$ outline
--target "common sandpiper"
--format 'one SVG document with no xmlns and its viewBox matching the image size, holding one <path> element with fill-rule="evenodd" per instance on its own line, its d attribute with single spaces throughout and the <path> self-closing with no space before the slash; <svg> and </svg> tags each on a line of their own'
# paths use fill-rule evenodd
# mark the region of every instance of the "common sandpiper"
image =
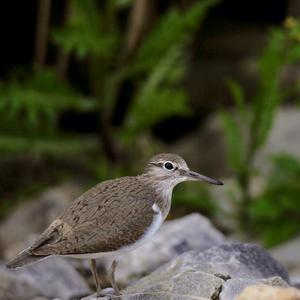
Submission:
<svg viewBox="0 0 300 300">
<path fill-rule="evenodd" d="M 135 249 L 151 238 L 158 230 L 166 218 L 170 210 L 173 188 L 179 183 L 185 181 L 202 181 L 218 185 L 224 184 L 219 180 L 210 178 L 190 170 L 184 159 L 175 154 L 164 153 L 156 155 L 150 159 L 141 175 L 124 177 L 105 181 L 100 183 L 86 192 L 78 198 L 55 219 L 30 247 L 26 248 L 7 264 L 7 268 L 14 268 L 23 266 L 51 256 L 61 256 L 90 259 L 92 272 L 97 290 L 97 295 L 101 294 L 100 280 L 96 270 L 96 264 L 95 259 L 107 256 L 112 258 L 113 262 L 108 274 L 108 278 L 116 295 L 120 295 L 114 276 L 117 263 L 116 258 L 124 252 Z"/>
</svg>

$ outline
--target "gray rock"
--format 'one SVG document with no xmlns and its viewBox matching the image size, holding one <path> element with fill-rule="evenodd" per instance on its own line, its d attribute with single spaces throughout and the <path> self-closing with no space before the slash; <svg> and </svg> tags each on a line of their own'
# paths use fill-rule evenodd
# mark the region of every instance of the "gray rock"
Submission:
<svg viewBox="0 0 300 300">
<path fill-rule="evenodd" d="M 128 288 L 124 292 L 124 299 L 132 300 L 151 299 L 171 300 L 198 299 L 215 299 L 222 288 L 223 280 L 213 275 L 203 272 L 191 270 L 178 270 L 174 275 L 170 276 L 164 273 L 162 277 L 158 274 L 157 278 L 147 278 L 138 284 Z"/>
<path fill-rule="evenodd" d="M 103 296 L 98 297 L 96 293 L 95 293 L 91 295 L 85 297 L 80 300 L 105 300 L 109 299 L 109 295 L 114 295 L 113 289 L 111 288 L 106 288 L 101 291 L 101 295 L 103 295 Z M 108 295 L 107 297 L 105 296 L 104 295 Z M 117 297 L 116 299 L 118 299 Z"/>
<path fill-rule="evenodd" d="M 263 249 L 259 246 L 254 244 L 232 243 L 230 244 L 226 244 L 214 247 L 202 252 L 193 251 L 186 254 L 185 262 L 189 264 L 197 263 L 201 269 L 205 268 L 205 270 L 210 271 L 235 278 L 266 278 L 275 276 L 279 276 L 289 283 L 289 277 L 287 271 Z"/>
<path fill-rule="evenodd" d="M 11 258 L 21 250 L 28 240 L 28 238 L 34 234 L 40 234 L 61 212 L 74 198 L 80 194 L 80 190 L 75 184 L 65 184 L 58 187 L 49 189 L 47 191 L 31 200 L 26 201 L 21 203 L 12 214 L 10 214 L 6 220 L 4 220 L 0 226 L 0 243 L 5 258 Z"/>
<path fill-rule="evenodd" d="M 300 246 L 300 235 L 299 237 L 279 245 L 271 250 L 271 255 L 286 267 L 289 268 L 293 268 L 296 266 L 300 266 L 300 250 L 299 252 Z"/>
<path fill-rule="evenodd" d="M 266 284 L 272 286 L 284 287 L 288 287 L 289 286 L 281 277 L 275 276 L 277 277 L 271 277 L 267 279 L 258 279 L 238 278 L 230 279 L 223 284 L 222 290 L 219 296 L 219 300 L 230 300 L 235 299 L 235 297 L 239 295 L 246 287 L 258 284 Z"/>
<path fill-rule="evenodd" d="M 21 280 L 25 281 L 36 289 L 42 295 L 49 298 L 60 298 L 66 300 L 75 297 L 80 297 L 87 295 L 91 292 L 84 279 L 79 274 L 65 259 L 57 257 L 53 257 L 37 263 L 21 268 L 13 270 L 6 270 L 11 274 L 18 277 Z M 2 269 L 6 268 L 2 265 Z"/>
<path fill-rule="evenodd" d="M 271 250 L 271 255 L 284 266 L 286 267 L 289 273 L 291 280 L 291 284 L 296 287 L 300 288 L 300 236 L 296 238 L 282 244 L 276 247 Z"/>
<path fill-rule="evenodd" d="M 271 286 L 264 284 L 257 284 L 259 285 L 254 285 L 250 286 L 243 290 L 243 291 L 239 296 L 234 299 L 237 300 L 254 300 L 252 299 L 259 300 L 300 300 L 300 290 L 293 288 L 289 287 L 289 288 L 285 287 Z"/>
<path fill-rule="evenodd" d="M 290 285 L 293 287 L 300 289 L 300 269 L 298 268 L 292 272 L 290 276 Z"/>
<path fill-rule="evenodd" d="M 178 255 L 190 250 L 204 250 L 216 245 L 224 244 L 224 236 L 212 226 L 211 222 L 205 217 L 199 214 L 196 213 L 171 221 L 166 222 L 155 236 L 149 241 L 134 251 L 122 255 L 119 259 L 119 263 L 116 274 L 117 280 L 123 285 L 128 285 L 128 283 L 134 279 L 139 278 L 143 275 L 149 273 Z M 111 262 L 107 261 L 107 265 Z"/>
<path fill-rule="evenodd" d="M 28 300 L 32 299 L 41 295 L 41 292 L 28 282 L 26 281 L 14 274 L 12 274 L 3 269 L 0 269 L 0 299 L 11 300 Z"/>
<path fill-rule="evenodd" d="M 218 299 L 223 291 L 223 300 L 234 299 L 227 296 L 229 295 L 236 295 L 246 286 L 254 284 L 258 282 L 272 282 L 273 285 L 278 285 L 282 286 L 286 284 L 281 278 L 287 281 L 289 280 L 287 273 L 283 267 L 278 263 L 264 250 L 258 246 L 250 244 L 245 244 L 236 243 L 232 244 L 226 244 L 212 247 L 204 251 L 190 251 L 179 256 L 155 271 L 133 284 L 123 291 L 123 295 L 122 299 L 132 300 L 157 299 L 169 300 L 198 299 Z"/>
</svg>

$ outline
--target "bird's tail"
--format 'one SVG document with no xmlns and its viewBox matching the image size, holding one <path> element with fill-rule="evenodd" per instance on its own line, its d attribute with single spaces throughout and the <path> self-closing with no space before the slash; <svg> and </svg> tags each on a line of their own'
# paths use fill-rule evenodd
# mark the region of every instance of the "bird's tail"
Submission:
<svg viewBox="0 0 300 300">
<path fill-rule="evenodd" d="M 26 249 L 21 252 L 14 258 L 6 264 L 7 268 L 15 268 L 20 267 L 31 264 L 47 257 L 48 256 L 41 256 L 31 255 L 28 251 L 28 249 Z"/>
</svg>

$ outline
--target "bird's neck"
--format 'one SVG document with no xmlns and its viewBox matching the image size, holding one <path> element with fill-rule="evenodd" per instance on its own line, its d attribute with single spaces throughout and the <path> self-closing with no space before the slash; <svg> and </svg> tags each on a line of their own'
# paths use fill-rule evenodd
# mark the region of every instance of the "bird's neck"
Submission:
<svg viewBox="0 0 300 300">
<path fill-rule="evenodd" d="M 148 174 L 143 174 L 138 176 L 139 180 L 143 181 L 144 184 L 153 192 L 155 199 L 155 203 L 159 206 L 162 211 L 164 218 L 166 217 L 170 210 L 171 205 L 171 201 L 173 189 L 176 184 L 172 183 L 172 181 L 162 180 L 148 176 L 146 175 Z"/>
</svg>

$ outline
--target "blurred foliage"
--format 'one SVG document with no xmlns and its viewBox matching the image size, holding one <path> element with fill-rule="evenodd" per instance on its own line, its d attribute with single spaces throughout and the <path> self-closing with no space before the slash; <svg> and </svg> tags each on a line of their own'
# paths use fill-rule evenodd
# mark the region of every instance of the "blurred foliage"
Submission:
<svg viewBox="0 0 300 300">
<path fill-rule="evenodd" d="M 153 126 L 164 119 L 176 115 L 185 115 L 190 113 L 187 103 L 187 97 L 181 83 L 186 69 L 186 49 L 195 31 L 200 25 L 209 8 L 216 4 L 218 0 L 199 0 L 183 11 L 174 3 L 158 19 L 142 38 L 136 50 L 128 56 L 127 41 L 127 31 L 133 1 L 123 0 L 91 1 L 70 0 L 70 15 L 59 28 L 51 28 L 51 41 L 69 57 L 75 57 L 76 64 L 85 66 L 88 71 L 88 90 L 85 94 L 72 84 L 69 78 L 62 78 L 54 66 L 42 65 L 28 73 L 13 72 L 11 80 L 0 83 L 0 152 L 3 157 L 25 153 L 35 156 L 70 160 L 75 163 L 85 158 L 84 162 L 98 180 L 131 173 L 135 167 L 135 156 L 142 156 L 141 160 L 153 152 L 157 142 L 152 138 L 147 144 L 148 154 L 139 145 L 145 146 L 144 138 L 149 135 Z M 92 133 L 88 137 L 78 134 L 69 135 L 62 130 L 59 121 L 62 114 L 71 111 L 77 113 L 93 113 L 99 117 L 98 126 L 101 132 Z M 117 104 L 121 85 L 125 82 L 134 82 L 133 95 L 122 124 L 117 128 L 113 126 L 112 116 Z M 118 18 L 124 11 L 127 16 L 126 24 Z M 202 196 L 200 191 L 197 195 Z"/>
<path fill-rule="evenodd" d="M 268 178 L 267 187 L 259 197 L 255 198 L 251 204 L 250 210 L 253 227 L 252 227 L 258 236 L 262 237 L 264 244 L 269 247 L 285 241 L 299 233 L 300 229 L 300 208 L 299 204 L 300 186 L 300 161 L 288 155 L 278 155 L 273 158 L 274 169 Z"/>
<path fill-rule="evenodd" d="M 157 25 L 144 41 L 137 54 L 136 66 L 132 68 L 138 72 L 148 72 L 156 68 L 158 62 L 166 57 L 168 53 L 174 51 L 174 47 L 178 48 L 178 46 L 186 45 L 191 36 L 190 34 L 194 32 L 199 26 L 209 8 L 219 2 L 214 0 L 212 1 L 196 1 L 191 8 L 183 12 L 175 8 L 172 9 L 159 21 Z M 181 51 L 184 50 L 181 46 Z"/>
<path fill-rule="evenodd" d="M 106 1 L 105 9 L 102 12 L 97 6 L 97 2 L 92 0 L 84 1 L 76 0 L 72 0 L 72 15 L 68 22 L 62 29 L 53 30 L 53 38 L 56 43 L 62 46 L 67 53 L 74 52 L 78 57 L 82 58 L 92 54 L 108 60 L 112 58 L 118 50 L 117 47 L 120 41 L 119 33 L 114 20 L 117 7 L 116 1 Z"/>
<path fill-rule="evenodd" d="M 236 178 L 241 192 L 241 196 L 238 200 L 238 218 L 243 230 L 248 231 L 253 226 L 249 207 L 253 201 L 249 188 L 250 179 L 254 172 L 259 172 L 254 169 L 253 162 L 257 153 L 266 142 L 272 126 L 274 116 L 279 104 L 286 99 L 287 95 L 280 85 L 280 80 L 283 69 L 286 65 L 296 63 L 300 58 L 300 44 L 298 35 L 300 26 L 298 21 L 294 20 L 294 23 L 283 29 L 273 29 L 268 40 L 267 45 L 258 62 L 259 78 L 259 83 L 256 95 L 252 101 L 247 101 L 243 87 L 237 81 L 229 81 L 229 88 L 237 111 L 233 114 L 224 111 L 222 115 L 226 138 L 228 146 L 228 155 L 230 164 L 236 175 Z M 266 213 L 266 221 L 270 212 L 268 205 L 271 198 L 269 198 L 258 205 L 256 212 L 260 208 L 261 216 Z M 274 186 L 267 187 L 265 196 L 268 197 L 274 192 Z M 281 229 L 273 224 L 273 237 L 276 236 L 276 230 L 280 231 Z M 282 215 L 278 215 L 276 222 L 282 221 Z M 292 196 L 290 203 L 295 205 L 295 200 Z M 288 230 L 285 233 L 287 238 L 292 231 Z M 273 244 L 269 239 L 267 244 Z M 277 239 L 280 239 L 280 232 Z M 278 208 L 280 211 L 280 203 Z"/>
<path fill-rule="evenodd" d="M 172 204 L 175 206 L 181 206 L 185 208 L 185 214 L 193 212 L 198 211 L 205 215 L 209 217 L 213 217 L 218 209 L 218 207 L 214 201 L 213 201 L 209 192 L 205 186 L 197 184 L 186 184 L 184 185 L 178 185 L 176 189 L 172 198 Z"/>
<path fill-rule="evenodd" d="M 67 85 L 60 82 L 53 70 L 44 70 L 28 75 L 30 76 L 19 75 L 8 82 L 0 84 L 0 126 L 1 130 L 0 139 L 0 152 L 3 154 L 21 153 L 28 151 L 35 153 L 51 153 L 55 155 L 67 154 L 72 153 L 77 154 L 89 148 L 94 144 L 88 141 L 83 146 L 78 138 L 67 137 L 57 129 L 57 121 L 60 113 L 68 109 L 79 111 L 91 111 L 95 109 L 94 103 L 86 97 L 81 96 Z"/>
<path fill-rule="evenodd" d="M 65 53 L 73 53 L 82 58 L 90 59 L 91 70 L 95 65 L 97 72 L 91 74 L 91 85 L 97 85 L 96 91 L 86 97 L 73 87 L 69 86 L 68 82 L 59 80 L 54 70 L 46 68 L 28 75 L 16 76 L 9 81 L 0 84 L 0 152 L 17 150 L 22 152 L 23 138 L 33 139 L 43 146 L 37 147 L 35 151 L 56 147 L 49 141 L 64 135 L 56 124 L 61 112 L 68 110 L 81 112 L 86 111 L 97 111 L 105 107 L 104 113 L 113 110 L 116 100 L 116 91 L 121 80 L 132 78 L 137 82 L 138 88 L 131 105 L 124 126 L 114 134 L 113 139 L 117 140 L 124 137 L 136 139 L 138 134 L 149 130 L 153 125 L 166 117 L 188 113 L 185 93 L 180 84 L 185 71 L 184 51 L 195 29 L 204 16 L 208 8 L 217 2 L 213 0 L 198 1 L 189 9 L 183 12 L 175 7 L 166 12 L 160 19 L 149 34 L 144 39 L 135 56 L 129 64 L 124 65 L 121 60 L 122 56 L 120 49 L 124 48 L 124 35 L 117 21 L 117 14 L 129 5 L 131 1 L 106 1 L 101 10 L 93 0 L 86 1 L 72 0 L 71 5 L 72 15 L 64 26 L 53 30 L 53 41 L 64 48 Z M 63 147 L 63 140 L 58 140 L 57 148 Z M 66 140 L 66 152 L 70 147 L 70 141 Z M 43 136 L 47 142 L 42 139 L 40 143 L 39 136 Z M 98 68 L 100 62 L 104 67 Z M 74 146 L 77 138 L 74 137 Z"/>
<path fill-rule="evenodd" d="M 134 139 L 140 133 L 150 128 L 157 123 L 162 120 L 173 115 L 182 115 L 188 113 L 188 109 L 186 103 L 186 95 L 184 90 L 178 83 L 181 79 L 184 72 L 185 65 L 182 57 L 183 53 L 183 49 L 180 47 L 175 47 L 164 55 L 158 62 L 155 67 L 150 73 L 148 77 L 141 87 L 133 104 L 130 109 L 126 123 L 121 133 L 122 137 Z"/>
<path fill-rule="evenodd" d="M 30 75 L 23 80 L 18 78 L 13 78 L 8 82 L 0 85 L 0 94 L 1 130 L 8 132 L 12 132 L 17 131 L 23 133 L 27 132 L 29 134 L 40 131 L 42 133 L 52 132 L 55 129 L 56 119 L 63 110 L 72 109 L 80 111 L 85 111 L 94 109 L 93 103 L 81 97 L 67 85 L 59 82 L 54 72 L 50 70 L 45 70 Z"/>
</svg>

